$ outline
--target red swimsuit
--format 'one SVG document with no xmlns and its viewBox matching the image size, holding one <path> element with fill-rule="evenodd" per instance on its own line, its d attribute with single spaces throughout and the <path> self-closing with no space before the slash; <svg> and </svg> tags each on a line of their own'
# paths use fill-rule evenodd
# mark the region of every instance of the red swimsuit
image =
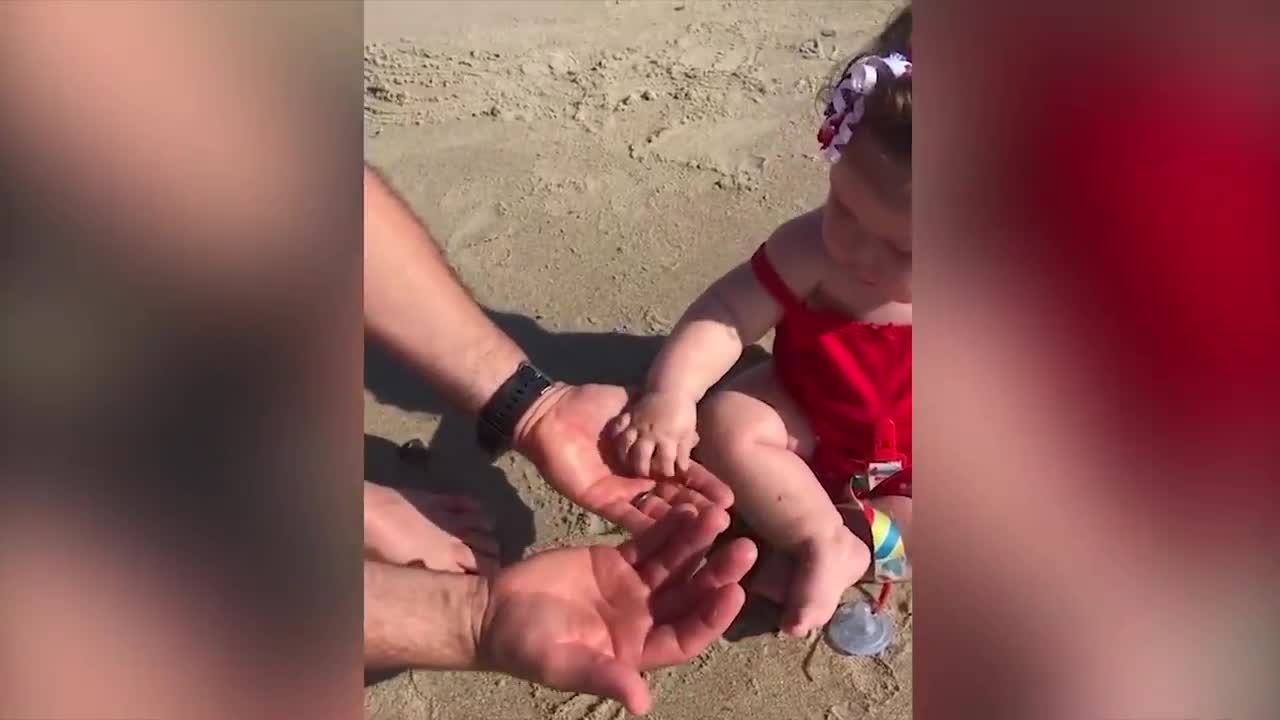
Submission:
<svg viewBox="0 0 1280 720">
<path fill-rule="evenodd" d="M 843 503 L 850 498 L 852 476 L 866 471 L 869 462 L 901 460 L 904 469 L 874 488 L 872 495 L 911 495 L 911 326 L 861 323 L 835 311 L 811 309 L 784 283 L 761 247 L 751 259 L 755 276 L 785 310 L 777 329 L 773 357 L 777 379 L 789 394 L 801 404 L 817 440 L 810 466 L 833 500 Z"/>
</svg>

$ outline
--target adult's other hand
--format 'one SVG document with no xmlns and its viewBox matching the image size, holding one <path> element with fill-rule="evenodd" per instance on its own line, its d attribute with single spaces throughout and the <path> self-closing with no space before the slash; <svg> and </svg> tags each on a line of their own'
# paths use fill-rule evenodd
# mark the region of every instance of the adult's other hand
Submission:
<svg viewBox="0 0 1280 720">
<path fill-rule="evenodd" d="M 743 606 L 745 594 L 739 583 L 756 559 L 757 550 L 750 540 L 737 539 L 721 547 L 693 574 L 715 537 L 729 525 L 728 514 L 716 507 L 699 511 L 688 505 L 677 506 L 647 531 L 616 547 L 597 546 L 546 551 L 505 569 L 490 581 L 476 630 L 479 667 L 507 673 L 560 689 L 580 691 L 618 699 L 635 715 L 649 711 L 652 701 L 641 671 L 682 663 L 699 654 L 726 630 Z"/>
</svg>

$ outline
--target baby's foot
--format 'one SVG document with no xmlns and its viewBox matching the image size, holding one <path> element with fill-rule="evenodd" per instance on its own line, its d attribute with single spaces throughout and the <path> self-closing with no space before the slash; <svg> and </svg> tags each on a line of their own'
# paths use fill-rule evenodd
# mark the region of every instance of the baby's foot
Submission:
<svg viewBox="0 0 1280 720">
<path fill-rule="evenodd" d="M 845 590 L 863 577 L 871 562 L 870 550 L 849 529 L 842 525 L 830 532 L 804 541 L 794 548 L 790 558 L 794 564 L 782 627 L 783 631 L 793 636 L 801 636 L 826 623 L 834 613 Z"/>
<path fill-rule="evenodd" d="M 763 597 L 780 606 L 786 606 L 789 596 L 794 562 L 786 553 L 762 547 L 760 556 L 744 587 L 751 594 Z"/>
<path fill-rule="evenodd" d="M 782 607 L 786 607 L 790 599 L 797 560 L 790 554 L 762 546 L 760 557 L 744 586 L 750 594 L 765 598 Z M 869 548 L 870 532 L 860 507 L 852 503 L 835 506 L 844 519 L 846 527 Z M 853 582 L 865 581 L 869 577 L 865 574 Z"/>
</svg>

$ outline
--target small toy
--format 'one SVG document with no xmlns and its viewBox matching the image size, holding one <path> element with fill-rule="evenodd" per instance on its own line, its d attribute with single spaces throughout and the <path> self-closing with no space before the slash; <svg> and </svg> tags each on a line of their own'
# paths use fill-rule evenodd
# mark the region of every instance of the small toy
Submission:
<svg viewBox="0 0 1280 720">
<path fill-rule="evenodd" d="M 879 596 L 875 602 L 858 601 L 842 605 L 833 616 L 826 629 L 828 641 L 838 651 L 846 655 L 873 656 L 883 652 L 893 640 L 895 627 L 892 619 L 882 611 L 894 583 L 909 580 L 910 570 L 902 537 L 891 517 L 861 499 L 878 486 L 904 469 L 902 458 L 896 447 L 896 433 L 892 421 L 887 419 L 877 424 L 875 446 L 872 461 L 868 463 L 865 471 L 854 475 L 850 481 L 855 500 L 862 511 L 871 533 L 874 578 L 882 584 Z"/>
</svg>

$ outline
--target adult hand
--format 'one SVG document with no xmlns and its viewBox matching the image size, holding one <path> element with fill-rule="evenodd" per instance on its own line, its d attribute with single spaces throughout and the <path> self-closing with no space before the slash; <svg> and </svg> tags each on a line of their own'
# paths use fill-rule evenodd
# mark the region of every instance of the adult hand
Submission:
<svg viewBox="0 0 1280 720">
<path fill-rule="evenodd" d="M 674 504 L 689 503 L 700 509 L 715 507 L 726 509 L 732 505 L 733 495 L 729 487 L 697 463 L 691 463 L 689 469 L 674 481 L 659 481 L 616 472 L 606 459 L 615 457 L 605 435 L 605 426 L 627 408 L 629 397 L 625 388 L 608 385 L 557 385 L 543 395 L 521 420 L 516 429 L 515 447 L 535 463 L 549 484 L 571 500 L 632 532 L 644 530 L 668 512 Z M 632 504 L 633 499 L 647 491 L 653 491 L 638 507 Z"/>
<path fill-rule="evenodd" d="M 479 667 L 501 671 L 558 689 L 581 691 L 617 699 L 633 714 L 647 713 L 653 701 L 640 671 L 686 662 L 723 634 L 742 607 L 746 595 L 739 582 L 757 558 L 752 541 L 740 538 L 720 547 L 692 577 L 690 573 L 702 559 L 713 539 L 729 525 L 727 513 L 715 507 L 700 512 L 681 504 L 645 532 L 614 548 L 602 546 L 550 550 L 507 568 L 490 581 L 486 604 L 476 631 Z"/>
</svg>

